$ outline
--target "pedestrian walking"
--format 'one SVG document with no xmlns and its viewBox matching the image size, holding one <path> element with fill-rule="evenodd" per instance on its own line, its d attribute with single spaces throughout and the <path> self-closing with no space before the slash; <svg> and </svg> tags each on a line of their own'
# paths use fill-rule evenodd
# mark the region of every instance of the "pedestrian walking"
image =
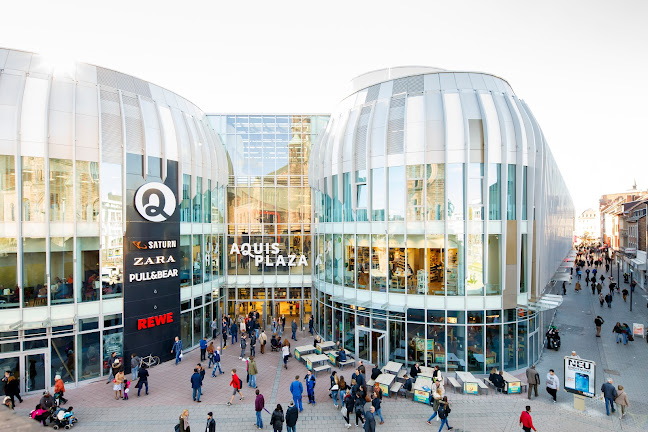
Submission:
<svg viewBox="0 0 648 432">
<path fill-rule="evenodd" d="M 250 350 L 250 356 L 253 357 L 256 355 L 256 344 L 257 338 L 254 332 L 252 332 L 250 336 L 250 342 L 249 340 Z"/>
<path fill-rule="evenodd" d="M 343 406 L 341 409 L 341 413 L 345 421 L 345 426 L 347 429 L 351 427 L 350 420 L 350 415 L 353 411 L 355 403 L 354 398 L 351 393 L 351 388 L 347 389 L 347 390 L 343 400 Z"/>
<path fill-rule="evenodd" d="M 291 401 L 285 415 L 286 426 L 287 428 L 287 432 L 296 432 L 296 424 L 299 416 L 297 407 L 295 406 L 294 402 Z"/>
<path fill-rule="evenodd" d="M 287 369 L 287 362 L 288 358 L 290 355 L 290 346 L 285 344 L 282 347 L 282 353 L 284 365 L 284 368 Z"/>
<path fill-rule="evenodd" d="M 179 418 L 179 431 L 182 432 L 190 432 L 189 416 L 189 412 L 185 409 Z"/>
<path fill-rule="evenodd" d="M 438 416 L 438 410 L 443 397 L 441 388 L 437 388 L 432 394 L 432 401 L 433 413 L 426 422 L 431 425 L 431 421 L 435 418 L 439 421 L 441 420 Z"/>
<path fill-rule="evenodd" d="M 314 333 L 314 318 L 312 314 L 311 315 L 309 319 L 309 332 L 312 336 Z"/>
<path fill-rule="evenodd" d="M 553 400 L 553 403 L 557 403 L 557 393 L 559 390 L 559 379 L 552 368 L 549 372 L 547 375 L 546 380 L 546 390 L 551 396 Z"/>
<path fill-rule="evenodd" d="M 374 414 L 375 410 L 374 406 L 371 406 L 370 409 L 365 412 L 365 416 L 364 429 L 365 432 L 375 432 L 376 428 L 376 423 Z"/>
<path fill-rule="evenodd" d="M 604 323 L 604 319 L 600 316 L 597 316 L 594 321 L 596 329 L 596 337 L 602 337 L 600 336 L 601 330 L 601 328 Z"/>
<path fill-rule="evenodd" d="M 364 407 L 365 401 L 364 397 L 361 392 L 358 391 L 355 395 L 354 408 L 356 426 L 357 428 L 359 424 L 359 420 L 363 425 L 365 421 L 364 414 Z"/>
<path fill-rule="evenodd" d="M 540 383 L 539 378 L 539 374 L 536 369 L 536 367 L 533 363 L 526 371 L 526 375 L 528 383 L 528 399 L 531 399 L 532 391 L 533 389 L 536 399 L 538 396 L 538 384 Z"/>
<path fill-rule="evenodd" d="M 204 337 L 200 340 L 199 344 L 200 350 L 200 360 L 202 361 L 206 361 L 207 342 L 207 338 L 205 337 Z"/>
<path fill-rule="evenodd" d="M 621 407 L 621 418 L 623 418 L 625 414 L 626 407 L 629 408 L 630 406 L 629 400 L 627 395 L 624 390 L 624 388 L 621 384 L 617 388 L 617 395 L 615 399 L 615 403 L 619 406 Z"/>
<path fill-rule="evenodd" d="M 216 424 L 214 418 L 213 419 L 213 414 L 210 410 L 207 415 L 207 420 L 205 432 L 215 432 L 216 428 Z"/>
<path fill-rule="evenodd" d="M 221 326 L 221 335 L 223 343 L 223 347 L 227 347 L 227 341 L 229 333 L 229 325 L 226 317 L 223 317 L 223 320 Z"/>
<path fill-rule="evenodd" d="M 206 351 L 207 351 L 208 366 L 207 369 L 211 368 L 213 361 L 215 349 L 213 341 L 210 341 Z"/>
<path fill-rule="evenodd" d="M 623 341 L 623 335 L 624 331 L 623 326 L 619 323 L 621 322 L 617 322 L 614 327 L 612 332 L 616 334 L 616 342 L 617 344 Z"/>
<path fill-rule="evenodd" d="M 629 293 L 628 289 L 624 287 L 624 289 L 622 291 L 622 296 L 625 303 L 627 301 L 627 297 Z"/>
<path fill-rule="evenodd" d="M 613 298 L 611 293 L 609 293 L 605 296 L 605 300 L 608 306 L 608 308 L 611 308 L 611 305 Z"/>
<path fill-rule="evenodd" d="M 138 373 L 138 381 L 135 387 L 135 388 L 139 389 L 138 390 L 137 396 L 139 397 L 142 389 L 143 387 L 147 387 L 146 388 L 145 394 L 148 395 L 149 393 L 148 379 L 149 373 L 146 364 L 143 364 L 141 368 L 139 368 Z"/>
<path fill-rule="evenodd" d="M 182 351 L 183 347 L 182 342 L 178 336 L 176 336 L 175 339 L 173 346 L 172 345 L 171 353 L 175 353 L 175 365 L 177 365 L 182 359 L 182 355 L 183 357 Z"/>
<path fill-rule="evenodd" d="M 281 432 L 283 428 L 283 424 L 285 420 L 283 411 L 282 407 L 279 403 L 273 412 L 270 421 L 271 425 L 272 424 L 274 432 Z"/>
<path fill-rule="evenodd" d="M 248 372 L 249 376 L 248 385 L 249 387 L 256 388 L 256 376 L 258 372 L 258 370 L 256 362 L 254 357 L 250 357 L 250 359 L 248 363 Z"/>
<path fill-rule="evenodd" d="M 247 344 L 246 340 L 246 336 L 245 333 L 242 333 L 241 335 L 240 342 L 241 352 L 239 358 L 240 359 L 244 360 L 245 358 L 245 352 Z"/>
<path fill-rule="evenodd" d="M 444 396 L 440 403 L 438 411 L 439 418 L 442 420 L 440 425 L 439 432 L 442 430 L 445 424 L 448 430 L 452 430 L 454 428 L 449 425 L 448 418 L 451 411 L 450 404 L 447 399 L 447 396 Z"/>
<path fill-rule="evenodd" d="M 5 395 L 10 398 L 12 406 L 15 406 L 15 398 L 17 398 L 21 404 L 23 400 L 20 394 L 20 385 L 19 381 L 16 377 L 12 375 L 10 371 L 5 371 L 4 375 L 2 379 L 3 389 Z"/>
<path fill-rule="evenodd" d="M 262 412 L 265 406 L 264 403 L 264 398 L 259 389 L 256 389 L 255 393 L 256 395 L 255 402 L 256 424 L 257 429 L 263 429 Z"/>
<path fill-rule="evenodd" d="M 603 296 L 600 292 L 599 294 L 599 298 L 600 306 L 603 307 L 604 301 L 605 301 Z"/>
<path fill-rule="evenodd" d="M 64 398 L 65 388 L 64 383 L 60 374 L 55 375 L 54 399 L 59 401 L 58 405 L 66 404 L 68 400 Z M 18 388 L 14 391 L 19 392 L 18 384 L 16 381 L 16 387 Z M 14 393 L 18 396 L 20 396 L 16 393 Z"/>
<path fill-rule="evenodd" d="M 531 406 L 526 406 L 525 410 L 521 413 L 519 421 L 520 425 L 524 431 L 525 432 L 530 432 L 531 430 L 536 431 L 535 427 L 533 425 L 532 418 L 530 414 L 531 410 Z"/>
<path fill-rule="evenodd" d="M 291 340 L 297 341 L 296 337 L 297 325 L 296 320 L 292 320 L 291 326 L 292 334 Z"/>
<path fill-rule="evenodd" d="M 194 372 L 191 377 L 190 380 L 192 387 L 192 395 L 193 401 L 200 403 L 200 399 L 202 391 L 201 386 L 202 388 L 202 380 L 198 368 L 194 368 Z"/>
<path fill-rule="evenodd" d="M 316 383 L 316 379 L 311 370 L 307 370 L 307 372 L 305 378 L 306 385 L 309 404 L 316 404 L 315 400 L 314 389 Z"/>
<path fill-rule="evenodd" d="M 237 324 L 233 322 L 230 327 L 231 343 L 232 344 L 234 344 L 236 342 L 238 342 L 238 326 Z"/>
<path fill-rule="evenodd" d="M 295 406 L 299 408 L 299 412 L 303 412 L 302 402 L 303 390 L 303 386 L 299 380 L 299 376 L 295 376 L 295 381 L 292 382 L 290 386 L 290 391 L 292 395 Z"/>
<path fill-rule="evenodd" d="M 267 342 L 267 336 L 265 332 L 265 330 L 263 330 L 260 335 L 259 337 L 260 349 L 261 354 L 264 354 L 264 349 Z"/>
<path fill-rule="evenodd" d="M 618 395 L 617 391 L 613 384 L 613 380 L 609 378 L 606 383 L 602 384 L 601 391 L 604 397 L 606 410 L 606 414 L 609 416 L 611 411 L 613 414 L 615 411 L 614 403 Z"/>
<path fill-rule="evenodd" d="M 232 379 L 229 385 L 233 387 L 233 392 L 230 400 L 227 404 L 228 406 L 232 405 L 233 400 L 235 395 L 238 393 L 240 397 L 239 401 L 243 401 L 244 397 L 241 392 L 242 385 L 242 381 L 241 380 L 236 373 L 236 369 L 232 369 L 231 373 L 232 375 Z"/>
<path fill-rule="evenodd" d="M 221 347 L 217 347 L 214 352 L 213 357 L 214 369 L 213 367 L 212 377 L 216 377 L 216 371 L 218 368 L 219 374 L 219 375 L 224 373 L 221 368 L 220 361 L 221 363 L 220 348 Z"/>
<path fill-rule="evenodd" d="M 384 419 L 381 412 L 381 397 L 378 392 L 374 391 L 372 401 L 372 408 L 374 408 L 375 415 L 379 417 L 380 419 L 380 425 L 384 424 Z M 374 427 L 375 429 L 375 424 Z"/>
<path fill-rule="evenodd" d="M 141 358 L 134 353 L 132 353 L 131 356 L 131 367 L 132 379 L 133 381 L 137 378 L 140 365 L 141 361 Z"/>
</svg>

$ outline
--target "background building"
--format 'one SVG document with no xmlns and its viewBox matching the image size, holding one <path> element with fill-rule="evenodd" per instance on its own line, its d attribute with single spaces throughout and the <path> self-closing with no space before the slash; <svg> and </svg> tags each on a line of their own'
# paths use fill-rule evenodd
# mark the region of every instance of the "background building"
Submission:
<svg viewBox="0 0 648 432">
<path fill-rule="evenodd" d="M 227 277 L 226 282 L 227 314 L 233 316 L 248 314 L 252 310 L 258 311 L 267 325 L 273 317 L 285 315 L 288 319 L 307 320 L 311 312 L 311 199 L 307 166 L 312 143 L 328 122 L 328 115 L 266 115 L 208 115 L 209 120 L 225 145 L 230 165 L 229 179 L 227 189 Z M 240 245 L 245 243 L 268 244 L 278 243 L 281 255 L 287 260 L 290 254 L 306 256 L 308 266 L 279 266 L 255 265 L 254 261 L 243 255 L 230 253 L 232 245 Z M 270 255 L 271 262 L 276 263 L 276 257 Z"/>
<path fill-rule="evenodd" d="M 107 375 L 107 357 L 115 350 L 121 358 L 130 341 L 148 339 L 151 352 L 167 357 L 173 334 L 180 333 L 187 348 L 196 344 L 218 311 L 215 296 L 224 277 L 219 251 L 224 241 L 227 166 L 224 148 L 201 110 L 177 94 L 134 77 L 89 64 L 51 65 L 45 57 L 26 52 L 0 48 L 0 370 L 12 370 L 20 379 L 22 391 L 39 391 L 52 385 L 54 376 L 59 373 L 68 384 Z M 164 251 L 165 257 L 173 256 L 179 275 L 171 280 L 172 301 L 160 300 L 160 310 L 177 312 L 173 325 L 137 334 L 137 319 L 152 315 L 153 304 L 140 301 L 152 284 L 142 284 L 140 289 L 124 289 L 131 282 L 127 274 L 134 258 L 147 254 L 134 248 L 131 240 L 167 240 L 177 235 L 178 246 Z M 160 181 L 176 192 L 175 229 L 158 229 L 133 211 L 133 198 L 139 185 Z M 165 350 L 151 348 L 156 344 L 164 344 Z M 147 237 L 154 233 L 161 234 L 161 238 Z"/>
<path fill-rule="evenodd" d="M 590 208 L 581 213 L 581 215 L 577 217 L 575 235 L 582 238 L 596 239 L 600 238 L 600 216 L 598 211 Z"/>
<path fill-rule="evenodd" d="M 483 373 L 494 367 L 510 370 L 523 368 L 537 359 L 544 339 L 543 294 L 551 288 L 551 278 L 571 248 L 574 221 L 572 200 L 539 127 L 527 105 L 517 97 L 506 81 L 490 74 L 449 72 L 426 67 L 404 67 L 376 71 L 360 76 L 352 82 L 353 91 L 335 110 L 323 135 L 311 152 L 309 177 L 314 193 L 315 312 L 318 330 L 326 339 L 341 340 L 345 347 L 371 363 L 383 364 L 388 360 L 439 366 L 444 370 L 466 370 Z"/>
</svg>

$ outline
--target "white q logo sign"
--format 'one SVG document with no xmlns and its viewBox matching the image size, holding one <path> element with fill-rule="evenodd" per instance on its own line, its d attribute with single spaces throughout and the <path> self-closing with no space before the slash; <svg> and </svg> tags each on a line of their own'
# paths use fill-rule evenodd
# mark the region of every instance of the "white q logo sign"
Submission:
<svg viewBox="0 0 648 432">
<path fill-rule="evenodd" d="M 154 222 L 163 222 L 172 216 L 176 207 L 175 196 L 171 189 L 162 183 L 156 182 L 152 182 L 144 185 L 139 188 L 135 195 L 135 206 L 139 214 L 146 220 Z"/>
</svg>

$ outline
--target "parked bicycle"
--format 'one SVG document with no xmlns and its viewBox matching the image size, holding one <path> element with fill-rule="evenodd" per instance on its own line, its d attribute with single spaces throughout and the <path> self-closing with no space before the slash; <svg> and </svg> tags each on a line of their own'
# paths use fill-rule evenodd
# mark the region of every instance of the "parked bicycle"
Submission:
<svg viewBox="0 0 648 432">
<path fill-rule="evenodd" d="M 149 368 L 150 368 L 161 363 L 160 358 L 151 354 L 140 359 L 140 367 L 142 367 L 142 365 L 146 365 L 148 369 Z"/>
</svg>

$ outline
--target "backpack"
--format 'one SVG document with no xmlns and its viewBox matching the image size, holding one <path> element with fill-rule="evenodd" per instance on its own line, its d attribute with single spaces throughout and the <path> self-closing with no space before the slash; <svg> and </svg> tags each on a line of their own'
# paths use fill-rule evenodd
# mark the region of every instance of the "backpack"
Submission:
<svg viewBox="0 0 648 432">
<path fill-rule="evenodd" d="M 445 405 L 441 404 L 439 407 L 437 412 L 440 419 L 446 419 L 448 414 L 448 409 Z"/>
<path fill-rule="evenodd" d="M 238 377 L 239 387 L 240 390 L 242 387 L 242 381 L 240 377 Z"/>
</svg>

